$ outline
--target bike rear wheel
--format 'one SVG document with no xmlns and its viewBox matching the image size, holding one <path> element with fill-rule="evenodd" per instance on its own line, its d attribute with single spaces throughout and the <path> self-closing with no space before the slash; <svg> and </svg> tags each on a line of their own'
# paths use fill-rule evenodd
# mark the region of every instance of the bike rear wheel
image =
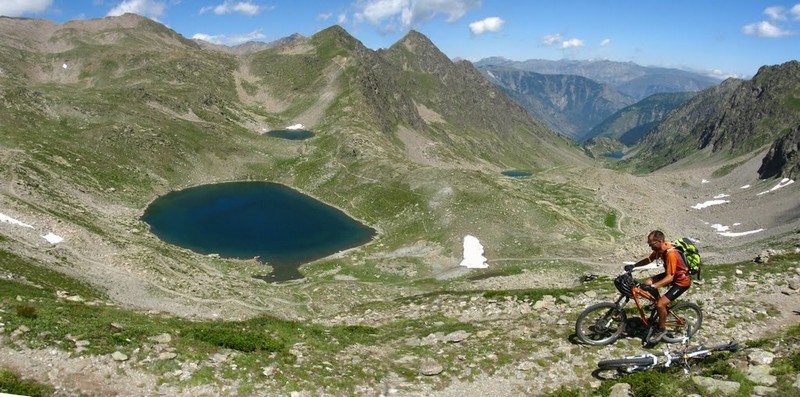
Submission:
<svg viewBox="0 0 800 397">
<path fill-rule="evenodd" d="M 617 304 L 610 302 L 603 302 L 591 306 L 584 310 L 577 319 L 575 329 L 577 338 L 583 343 L 591 345 L 604 345 L 612 343 L 617 340 L 624 330 L 624 326 L 626 321 L 626 316 L 623 310 Z"/>
<path fill-rule="evenodd" d="M 667 320 L 667 333 L 661 338 L 668 343 L 679 343 L 692 337 L 699 329 L 702 325 L 703 317 L 701 309 L 696 304 L 689 302 L 682 302 L 675 305 L 668 311 Z"/>
<path fill-rule="evenodd" d="M 608 370 L 615 369 L 624 372 L 628 372 L 628 373 L 649 368 L 656 364 L 656 358 L 652 356 L 639 356 L 635 357 L 631 357 L 620 359 L 600 360 L 597 365 L 602 370 Z"/>
</svg>

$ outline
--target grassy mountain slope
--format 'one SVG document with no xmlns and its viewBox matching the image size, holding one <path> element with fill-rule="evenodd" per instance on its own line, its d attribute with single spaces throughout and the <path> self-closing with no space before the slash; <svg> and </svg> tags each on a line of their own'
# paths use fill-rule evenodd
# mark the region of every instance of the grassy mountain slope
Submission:
<svg viewBox="0 0 800 397">
<path fill-rule="evenodd" d="M 640 154 L 634 163 L 647 164 L 646 168 L 652 170 L 675 162 L 701 150 L 722 158 L 742 155 L 766 148 L 776 140 L 789 134 L 800 122 L 800 109 L 797 105 L 800 94 L 800 62 L 792 61 L 781 65 L 762 67 L 754 78 L 748 81 L 728 80 L 718 87 L 706 90 L 670 114 L 653 132 L 643 139 Z"/>
<path fill-rule="evenodd" d="M 270 287 L 230 274 L 219 281 L 218 262 L 157 241 L 138 218 L 151 200 L 166 192 L 188 186 L 229 180 L 268 180 L 292 186 L 340 208 L 380 231 L 377 241 L 338 259 L 329 259 L 313 266 L 336 267 L 372 279 L 392 268 L 392 256 L 378 253 L 421 244 L 432 258 L 403 262 L 421 279 L 457 265 L 465 234 L 475 234 L 499 257 L 525 258 L 558 254 L 580 256 L 618 233 L 606 220 L 612 209 L 596 203 L 589 188 L 565 185 L 547 171 L 590 164 L 576 146 L 548 130 L 487 81 L 468 63 L 452 63 L 415 31 L 386 52 L 372 52 L 338 26 L 270 49 L 239 55 L 205 49 L 146 18 L 127 16 L 56 25 L 36 20 L 2 19 L 9 33 L 3 33 L 0 100 L 5 110 L 0 116 L 3 133 L 0 139 L 3 214 L 22 219 L 34 219 L 74 243 L 61 245 L 63 269 L 108 289 L 112 296 L 140 306 L 157 304 L 143 296 L 130 297 L 130 290 L 152 290 L 167 296 L 192 289 L 172 273 L 198 273 L 193 281 L 209 283 L 208 288 L 190 293 L 207 299 L 228 294 L 232 282 L 239 294 L 259 294 L 262 307 L 272 306 Z M 41 237 L 11 228 L 3 246 L 22 255 L 49 259 L 38 247 Z M 312 139 L 300 142 L 270 138 L 261 133 L 301 122 L 318 134 Z M 42 36 L 24 46 L 11 31 L 24 31 L 31 23 Z M 499 174 L 507 168 L 534 171 L 532 179 L 512 180 Z M 269 270 L 253 263 L 239 263 L 233 267 L 246 274 L 263 274 Z M 202 307 L 174 300 L 170 310 L 198 313 Z M 114 281 L 117 273 L 135 274 L 128 285 Z M 564 235 L 582 244 L 563 244 Z"/>
<path fill-rule="evenodd" d="M 705 257 L 714 265 L 752 254 L 748 249 L 795 247 L 797 220 L 780 212 L 793 204 L 777 193 L 760 198 L 757 203 L 778 213 L 755 215 L 771 234 L 753 236 L 747 245 L 716 234 L 692 212 L 656 205 L 669 198 L 685 209 L 699 197 L 686 197 L 685 179 L 642 178 L 602 168 L 585 157 L 577 147 L 544 127 L 465 62 L 450 62 L 423 35 L 413 32 L 386 51 L 371 51 L 338 26 L 261 51 L 230 52 L 205 49 L 150 20 L 130 15 L 58 25 L 36 20 L 0 18 L 0 212 L 33 227 L 0 222 L 0 359 L 68 394 L 264 395 L 293 393 L 367 395 L 390 393 L 434 394 L 466 395 L 482 386 L 500 395 L 591 383 L 593 363 L 641 344 L 634 337 L 599 352 L 570 344 L 571 324 L 584 306 L 613 291 L 608 277 L 580 285 L 586 272 L 608 276 L 619 272 L 619 262 L 646 254 L 643 236 L 655 226 L 674 236 L 685 231 L 701 237 Z M 302 266 L 304 280 L 272 285 L 257 278 L 270 270 L 261 262 L 202 255 L 158 241 L 139 218 L 149 202 L 163 193 L 188 186 L 235 180 L 281 182 L 340 208 L 379 231 L 374 242 Z M 778 260 L 768 273 L 747 265 L 742 275 L 733 264 L 708 270 L 718 280 L 696 290 L 698 300 L 721 310 L 704 325 L 711 335 L 737 336 L 778 323 L 787 298 L 772 289 L 796 263 L 796 254 Z M 490 269 L 472 270 L 459 266 L 465 234 L 479 237 Z M 262 132 L 301 123 L 317 134 L 304 142 L 271 138 Z M 761 300 L 765 295 L 784 306 L 742 301 L 742 294 L 719 294 L 719 285 Z M 530 178 L 508 178 L 499 172 L 511 168 L 531 171 Z M 43 238 L 49 231 L 65 238 L 54 245 Z M 738 221 L 752 201 L 733 208 Z M 495 380 L 514 382 L 497 389 Z M 683 388 L 675 394 L 700 392 Z"/>
<path fill-rule="evenodd" d="M 632 105 L 618 111 L 596 126 L 586 135 L 587 140 L 597 136 L 606 136 L 620 141 L 627 146 L 631 146 L 637 143 L 640 139 L 672 110 L 683 104 L 697 93 L 663 93 L 652 95 Z"/>
</svg>

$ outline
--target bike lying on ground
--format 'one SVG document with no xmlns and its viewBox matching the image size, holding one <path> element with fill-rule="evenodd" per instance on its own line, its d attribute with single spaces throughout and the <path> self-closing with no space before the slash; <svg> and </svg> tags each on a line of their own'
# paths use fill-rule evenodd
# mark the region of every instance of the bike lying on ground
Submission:
<svg viewBox="0 0 800 397">
<path fill-rule="evenodd" d="M 666 351 L 660 357 L 653 354 L 646 354 L 626 357 L 621 359 L 614 359 L 599 361 L 598 366 L 600 370 L 611 370 L 615 369 L 619 372 L 626 373 L 631 373 L 651 369 L 657 367 L 662 367 L 667 368 L 673 365 L 679 365 L 683 368 L 685 373 L 689 374 L 690 360 L 703 358 L 709 356 L 715 352 L 722 351 L 734 352 L 738 350 L 738 344 L 735 340 L 731 342 L 710 347 L 706 347 L 702 345 L 691 347 L 674 352 Z"/>
<path fill-rule="evenodd" d="M 658 322 L 658 315 L 655 303 L 658 299 L 658 290 L 644 285 L 637 282 L 629 270 L 614 279 L 614 284 L 621 295 L 613 302 L 601 302 L 588 307 L 579 316 L 576 322 L 575 329 L 577 338 L 583 343 L 591 345 L 604 345 L 612 343 L 618 339 L 625 331 L 628 321 L 624 307 L 631 299 L 635 304 L 639 318 L 647 329 L 647 334 L 643 340 L 647 343 L 653 333 Z M 701 309 L 696 304 L 689 302 L 679 302 L 667 306 L 666 328 L 668 332 L 660 339 L 669 343 L 685 342 L 695 334 L 702 324 L 703 317 Z M 647 307 L 643 307 L 642 301 L 650 303 Z"/>
</svg>

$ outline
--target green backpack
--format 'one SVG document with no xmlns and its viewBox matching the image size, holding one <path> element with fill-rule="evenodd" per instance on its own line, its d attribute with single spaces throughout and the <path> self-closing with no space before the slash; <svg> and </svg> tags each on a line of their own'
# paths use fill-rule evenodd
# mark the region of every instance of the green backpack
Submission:
<svg viewBox="0 0 800 397">
<path fill-rule="evenodd" d="M 702 261 L 698 250 L 693 240 L 687 237 L 683 237 L 674 241 L 673 244 L 680 254 L 685 264 L 689 270 L 689 275 L 696 275 L 698 280 L 700 277 Z"/>
</svg>

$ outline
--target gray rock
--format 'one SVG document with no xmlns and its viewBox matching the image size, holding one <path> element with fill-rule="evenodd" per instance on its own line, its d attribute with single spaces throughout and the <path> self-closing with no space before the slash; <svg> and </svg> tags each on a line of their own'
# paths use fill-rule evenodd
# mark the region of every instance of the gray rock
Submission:
<svg viewBox="0 0 800 397">
<path fill-rule="evenodd" d="M 632 389 L 631 385 L 626 383 L 618 383 L 611 387 L 611 391 L 608 397 L 629 397 L 633 396 Z"/>
<path fill-rule="evenodd" d="M 708 394 L 718 393 L 724 396 L 727 396 L 735 394 L 741 386 L 739 383 L 730 381 L 718 380 L 713 378 L 698 376 L 692 376 L 691 379 L 694 383 Z"/>
<path fill-rule="evenodd" d="M 532 370 L 535 366 L 536 365 L 532 362 L 528 361 L 524 361 L 519 364 L 516 368 L 521 371 L 528 371 Z"/>
<path fill-rule="evenodd" d="M 129 358 L 128 356 L 123 353 L 122 353 L 118 351 L 114 351 L 116 352 L 112 353 L 111 358 L 115 361 L 119 361 L 119 362 L 123 361 L 127 361 Z"/>
<path fill-rule="evenodd" d="M 444 367 L 436 361 L 430 358 L 423 360 L 420 366 L 419 372 L 423 375 L 428 376 L 432 376 L 440 374 L 444 371 Z"/>
<path fill-rule="evenodd" d="M 772 363 L 774 359 L 775 355 L 772 353 L 760 349 L 756 349 L 747 354 L 748 360 L 750 364 L 755 365 L 768 365 Z"/>
<path fill-rule="evenodd" d="M 777 392 L 777 388 L 764 386 L 755 386 L 752 391 L 753 394 L 757 396 L 772 396 L 776 394 Z"/>
<path fill-rule="evenodd" d="M 462 342 L 463 341 L 470 337 L 471 334 L 463 330 L 458 330 L 444 336 L 443 339 L 444 341 L 454 343 Z"/>
<path fill-rule="evenodd" d="M 158 335 L 149 337 L 148 340 L 163 344 L 167 344 L 171 342 L 171 335 L 167 333 L 165 333 Z"/>
<path fill-rule="evenodd" d="M 747 379 L 759 385 L 771 386 L 777 382 L 777 377 L 770 375 L 771 367 L 767 365 L 756 365 L 748 368 L 745 374 Z"/>
</svg>

